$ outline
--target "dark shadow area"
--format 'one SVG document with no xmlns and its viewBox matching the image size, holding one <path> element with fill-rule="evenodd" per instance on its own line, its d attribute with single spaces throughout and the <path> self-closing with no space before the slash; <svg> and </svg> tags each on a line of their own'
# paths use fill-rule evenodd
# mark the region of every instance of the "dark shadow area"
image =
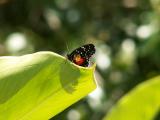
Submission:
<svg viewBox="0 0 160 120">
<path fill-rule="evenodd" d="M 153 120 L 160 120 L 160 110 L 156 115 Z"/>
<path fill-rule="evenodd" d="M 75 92 L 74 91 L 77 84 L 78 86 L 78 79 L 80 75 L 80 72 L 78 68 L 74 67 L 71 65 L 66 61 L 67 62 L 63 62 L 60 69 L 60 81 L 63 88 L 69 93 Z"/>
</svg>

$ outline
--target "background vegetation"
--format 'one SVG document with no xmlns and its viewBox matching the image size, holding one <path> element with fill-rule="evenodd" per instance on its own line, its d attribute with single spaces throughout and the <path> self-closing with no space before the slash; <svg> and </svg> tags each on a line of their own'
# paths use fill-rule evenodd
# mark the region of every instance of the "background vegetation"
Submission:
<svg viewBox="0 0 160 120">
<path fill-rule="evenodd" d="M 160 12 L 159 8 L 160 4 L 160 0 L 140 0 L 142 1 L 134 0 L 59 0 L 0 0 L 0 56 L 9 55 L 21 55 L 41 51 L 53 51 L 60 54 L 65 55 L 75 48 L 86 43 L 91 43 L 95 44 L 97 51 L 95 56 L 95 60 L 97 64 L 96 77 L 98 84 L 98 88 L 84 99 L 72 106 L 53 118 L 51 120 L 101 120 L 104 116 L 119 99 L 138 84 L 149 78 L 159 75 L 160 71 L 160 24 L 159 20 Z M 155 120 L 160 119 L 159 114 L 155 118 Z M 69 51 L 66 49 L 68 45 Z"/>
</svg>

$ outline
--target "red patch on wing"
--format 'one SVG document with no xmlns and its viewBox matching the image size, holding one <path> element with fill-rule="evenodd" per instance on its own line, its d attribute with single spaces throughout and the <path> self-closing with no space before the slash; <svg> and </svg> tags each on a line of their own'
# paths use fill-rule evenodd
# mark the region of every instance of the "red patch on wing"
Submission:
<svg viewBox="0 0 160 120">
<path fill-rule="evenodd" d="M 79 55 L 75 55 L 74 58 L 74 63 L 78 65 L 82 65 L 84 62 L 86 60 Z"/>
</svg>

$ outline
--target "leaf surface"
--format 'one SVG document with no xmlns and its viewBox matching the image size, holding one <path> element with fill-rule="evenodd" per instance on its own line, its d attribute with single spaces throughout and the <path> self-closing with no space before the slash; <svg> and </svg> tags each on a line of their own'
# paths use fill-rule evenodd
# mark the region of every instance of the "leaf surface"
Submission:
<svg viewBox="0 0 160 120">
<path fill-rule="evenodd" d="M 0 116 L 0 120 L 47 120 L 62 111 L 69 106 L 79 100 L 85 96 L 90 92 L 96 88 L 96 85 L 94 80 L 94 76 L 93 71 L 94 73 L 95 66 L 87 68 L 77 66 L 70 62 L 65 58 L 59 55 L 52 52 L 39 52 L 37 53 L 15 57 L 0 57 Z"/>
</svg>

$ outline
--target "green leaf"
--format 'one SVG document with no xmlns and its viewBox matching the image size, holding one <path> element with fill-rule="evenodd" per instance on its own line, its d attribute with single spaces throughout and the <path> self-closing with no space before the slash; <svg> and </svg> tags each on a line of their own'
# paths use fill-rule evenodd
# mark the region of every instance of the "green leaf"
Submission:
<svg viewBox="0 0 160 120">
<path fill-rule="evenodd" d="M 135 88 L 120 100 L 114 108 L 113 106 L 113 108 L 104 119 L 105 120 L 153 120 L 160 108 L 160 76 L 154 78 L 142 83 Z"/>
<path fill-rule="evenodd" d="M 61 56 L 51 52 L 39 52 L 36 53 L 18 57 L 1 57 L 0 60 L 0 116 L 0 120 L 46 120 L 57 114 L 69 106 L 85 96 L 94 89 L 96 88 L 96 84 L 95 84 L 93 72 L 94 72 L 95 66 L 87 68 L 77 66 L 70 62 L 65 58 Z"/>
</svg>

